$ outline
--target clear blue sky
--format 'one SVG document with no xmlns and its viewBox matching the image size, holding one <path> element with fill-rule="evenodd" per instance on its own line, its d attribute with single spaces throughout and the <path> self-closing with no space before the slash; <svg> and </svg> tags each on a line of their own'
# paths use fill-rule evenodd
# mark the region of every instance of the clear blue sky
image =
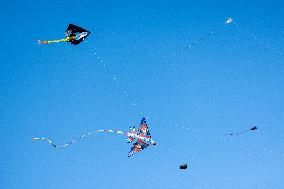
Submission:
<svg viewBox="0 0 284 189">
<path fill-rule="evenodd" d="M 284 70 L 283 66 L 284 38 L 284 17 L 283 1 L 184 1 L 72 1 L 12 1 L 1 2 L 0 13 L 1 19 L 0 42 L 0 108 L 0 187 L 9 189 L 28 188 L 44 189 L 113 188 L 147 188 L 163 189 L 167 188 L 214 189 L 275 189 L 284 188 L 284 157 L 264 150 L 271 150 L 277 153 L 284 153 Z M 99 134 L 91 137 L 64 150 L 57 150 L 41 142 L 32 142 L 30 138 L 40 136 L 48 136 L 58 143 L 63 143 L 85 132 L 97 129 L 115 129 L 128 130 L 130 125 L 139 123 L 141 118 L 139 111 L 157 119 L 148 119 L 151 133 L 158 144 L 130 158 L 126 157 L 130 147 L 122 136 Z M 62 37 L 69 22 L 81 26 L 91 31 L 88 42 L 75 46 L 66 43 L 47 45 L 36 45 L 36 39 L 57 39 Z M 172 56 L 173 53 L 213 30 L 218 27 L 218 32 L 206 41 L 178 56 Z M 259 129 L 241 136 L 230 137 L 234 141 L 217 139 L 214 135 L 223 136 L 228 133 L 248 128 L 256 124 Z M 113 81 L 112 76 L 117 77 L 132 98 L 127 99 Z M 113 73 L 108 75 L 93 53 L 94 50 L 101 56 Z M 244 29 L 222 24 L 229 17 L 233 17 Z M 180 163 L 189 163 L 189 168 L 185 172 L 178 169 Z M 281 51 L 282 55 L 262 43 L 264 42 Z M 261 41 L 255 40 L 249 33 L 258 37 Z M 137 104 L 137 109 L 131 106 L 132 101 Z M 190 127 L 190 132 L 186 131 L 181 127 Z M 191 131 L 200 131 L 199 135 Z"/>
</svg>

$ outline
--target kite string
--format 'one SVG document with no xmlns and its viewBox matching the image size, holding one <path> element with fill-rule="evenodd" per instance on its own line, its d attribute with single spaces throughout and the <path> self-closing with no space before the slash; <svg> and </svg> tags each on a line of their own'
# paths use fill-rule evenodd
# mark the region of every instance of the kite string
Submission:
<svg viewBox="0 0 284 189">
<path fill-rule="evenodd" d="M 129 101 L 131 98 L 131 97 L 126 89 L 122 84 L 122 81 L 121 83 L 118 76 L 117 78 L 117 75 L 113 73 L 109 67 L 105 62 L 100 56 L 98 56 L 97 52 L 93 50 L 93 54 L 97 57 L 97 59 L 101 64 L 104 68 L 105 72 L 109 74 L 112 78 L 114 82 L 116 87 L 120 89 L 123 93 L 123 94 Z M 159 120 L 155 117 L 144 114 L 146 113 L 140 112 L 139 113 L 139 114 L 147 119 L 154 120 L 152 121 L 157 121 Z M 138 111 L 137 108 L 138 104 L 133 101 L 130 101 L 130 105 L 136 110 Z M 167 122 L 162 119 L 159 119 L 163 121 L 159 122 L 163 124 L 168 124 Z"/>
<path fill-rule="evenodd" d="M 137 112 L 137 103 L 134 102 L 126 89 L 122 84 L 120 81 L 119 77 L 117 77 L 117 75 L 113 73 L 109 67 L 101 57 L 97 55 L 97 53 L 94 49 L 93 51 L 92 51 L 96 57 L 97 56 L 98 61 L 102 64 L 106 72 L 111 75 L 112 78 L 115 83 L 116 87 L 120 89 L 123 93 L 123 94 L 130 102 L 131 107 L 133 107 Z M 214 29 L 210 32 L 206 34 L 194 42 L 191 43 L 184 48 L 180 50 L 179 50 L 177 54 L 179 54 L 186 50 L 190 48 L 198 45 L 198 44 L 214 35 L 218 30 L 217 28 L 215 29 Z M 141 116 L 142 116 L 148 119 L 152 119 L 152 120 L 156 121 L 158 120 L 154 117 L 149 116 L 142 112 L 139 112 Z"/>
<path fill-rule="evenodd" d="M 214 36 L 212 35 L 216 35 L 220 29 L 221 28 L 217 29 L 219 28 L 216 28 L 211 31 L 205 34 L 197 40 L 188 44 L 188 45 L 181 49 L 176 53 L 173 53 L 174 56 L 178 54 L 180 54 L 189 49 L 195 46 L 197 46 L 202 42 L 209 39 L 210 38 Z M 227 21 L 230 19 L 231 19 L 230 22 L 225 22 L 225 25 L 227 25 L 232 22 L 232 20 L 230 17 Z"/>
<path fill-rule="evenodd" d="M 221 136 L 213 134 L 209 132 L 201 132 L 200 130 L 192 129 L 188 128 L 190 127 L 185 127 L 180 124 L 174 124 L 174 128 L 178 127 L 191 133 L 196 135 L 205 134 L 208 136 L 218 139 L 219 141 L 230 142 L 234 142 L 235 140 Z M 249 147 L 257 149 L 267 153 L 272 153 L 270 154 L 274 155 L 281 157 L 284 157 L 284 153 L 274 151 L 257 145 L 251 145 L 247 143 L 243 142 L 237 142 L 240 144 L 245 147 Z M 200 154 L 200 152 L 197 152 L 193 155 L 185 155 L 178 151 L 171 149 L 173 148 L 167 147 L 167 151 L 172 152 L 170 153 L 180 154 L 185 160 L 187 159 L 193 161 L 196 159 L 194 158 Z M 251 128 L 244 131 L 239 132 L 238 134 L 241 133 L 248 132 L 256 129 Z M 172 125 L 167 122 L 163 120 L 162 123 L 162 124 L 167 125 Z M 236 134 L 235 132 L 234 135 Z"/>
<path fill-rule="evenodd" d="M 210 32 L 204 35 L 197 40 L 193 42 L 191 42 L 186 46 L 178 51 L 179 52 L 173 53 L 173 56 L 181 54 L 185 51 L 192 48 L 192 47 L 200 45 L 198 44 L 208 39 L 215 34 L 216 34 L 217 30 L 218 29 L 215 29 Z"/>
<path fill-rule="evenodd" d="M 259 150 L 270 153 L 274 155 L 281 156 L 279 157 L 284 157 L 284 153 L 281 153 L 271 150 L 268 149 L 263 147 L 250 145 L 249 144 L 244 142 L 240 142 L 240 144 L 246 147 L 251 147 L 256 149 Z M 228 142 L 235 142 L 233 141 L 235 140 L 231 139 L 221 136 L 215 135 L 209 132 L 204 133 L 208 136 L 213 137 L 217 138 L 216 139 Z M 200 134 L 201 132 L 202 131 L 198 130 L 191 129 L 187 127 L 182 127 L 182 129 L 187 130 L 185 131 L 190 132 L 194 134 Z"/>
<path fill-rule="evenodd" d="M 93 52 L 99 62 L 103 67 L 106 73 L 108 73 L 112 78 L 113 82 L 114 82 L 116 87 L 121 90 L 123 94 L 128 100 L 128 101 L 131 107 L 143 117 L 145 117 L 147 119 L 152 119 L 156 121 L 156 118 L 145 114 L 144 112 L 138 111 L 137 103 L 133 100 L 129 93 L 126 89 L 122 84 L 122 83 L 117 75 L 118 74 L 114 74 L 109 67 L 101 57 L 97 55 L 97 54 L 95 51 Z"/>
<path fill-rule="evenodd" d="M 252 33 L 247 29 L 243 27 L 239 24 L 234 21 L 233 20 L 232 24 L 239 29 L 244 31 L 251 37 L 255 40 L 259 42 L 267 48 L 272 50 L 273 51 L 277 54 L 281 56 L 283 55 L 283 53 L 274 47 L 272 46 L 267 42 L 261 39 L 254 34 Z"/>
</svg>

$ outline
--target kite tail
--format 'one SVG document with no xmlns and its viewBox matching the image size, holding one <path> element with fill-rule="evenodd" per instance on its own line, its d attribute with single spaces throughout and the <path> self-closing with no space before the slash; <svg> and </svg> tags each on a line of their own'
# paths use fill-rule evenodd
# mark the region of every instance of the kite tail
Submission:
<svg viewBox="0 0 284 189">
<path fill-rule="evenodd" d="M 45 140 L 46 141 L 51 145 L 56 148 L 61 148 L 59 146 L 53 143 L 50 139 L 46 138 L 43 138 L 39 137 L 41 138 L 34 137 L 36 138 L 32 138 L 32 140 Z"/>
<path fill-rule="evenodd" d="M 66 38 L 62 39 L 56 40 L 38 40 L 37 43 L 40 44 L 48 44 L 62 42 L 68 42 L 68 39 Z"/>
<path fill-rule="evenodd" d="M 74 139 L 71 141 L 62 145 L 55 144 L 51 139 L 43 137 L 36 137 L 31 139 L 35 141 L 38 140 L 42 140 L 46 141 L 52 146 L 55 148 L 59 149 L 64 148 L 83 139 L 84 138 L 88 135 L 92 135 L 92 134 L 100 132 L 109 133 L 114 133 L 123 135 L 127 135 L 127 132 L 125 132 L 118 130 L 97 130 L 90 132 L 86 133 L 75 139 Z"/>
</svg>

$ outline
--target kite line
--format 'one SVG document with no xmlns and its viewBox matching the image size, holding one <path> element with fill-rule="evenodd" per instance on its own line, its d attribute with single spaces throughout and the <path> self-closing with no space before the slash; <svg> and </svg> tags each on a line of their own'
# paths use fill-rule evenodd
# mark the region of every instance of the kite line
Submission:
<svg viewBox="0 0 284 189">
<path fill-rule="evenodd" d="M 183 48 L 179 50 L 175 53 L 173 53 L 174 57 L 176 55 L 182 54 L 183 52 L 188 50 L 192 48 L 193 47 L 197 46 L 202 42 L 207 40 L 218 33 L 218 29 L 213 29 L 213 30 L 206 34 L 201 37 L 197 40 L 188 44 L 188 45 Z M 230 24 L 231 22 L 232 24 L 232 18 L 228 18 L 224 23 L 226 25 Z"/>
<path fill-rule="evenodd" d="M 123 95 L 128 99 L 128 102 L 133 109 L 138 112 L 142 117 L 146 117 L 147 119 L 151 118 L 150 119 L 152 118 L 150 117 L 144 113 L 140 111 L 139 113 L 137 106 L 137 105 L 130 95 L 128 91 L 122 84 L 122 83 L 117 75 L 118 74 L 114 74 L 109 67 L 101 57 L 97 55 L 97 54 L 94 50 L 93 53 L 97 58 L 97 59 L 99 62 L 103 67 L 106 73 L 107 73 L 111 76 L 114 83 L 117 88 L 121 90 Z"/>
<path fill-rule="evenodd" d="M 240 23 L 235 22 L 231 17 L 232 26 L 233 25 L 237 28 L 243 31 L 247 34 L 252 38 L 257 41 L 263 45 L 267 48 L 272 50 L 273 51 L 277 54 L 281 56 L 283 55 L 283 53 L 274 47 L 270 45 L 270 44 L 256 36 L 256 35 L 252 33 L 247 29 L 239 24 Z"/>
<path fill-rule="evenodd" d="M 208 136 L 213 137 L 219 140 L 227 142 L 233 142 L 235 141 L 231 138 L 229 138 L 213 134 L 209 132 L 204 133 L 199 130 L 191 129 L 188 127 L 183 127 L 181 128 L 187 131 L 188 132 L 192 132 L 190 133 L 196 134 L 198 135 L 202 133 L 207 135 Z M 260 146 L 255 145 L 251 145 L 247 143 L 243 142 L 240 142 L 241 145 L 246 147 L 250 147 L 255 149 L 260 150 L 267 153 L 281 157 L 284 157 L 284 153 L 274 151 Z M 250 129 L 247 130 L 250 131 L 254 131 L 258 128 L 254 127 Z"/>
<path fill-rule="evenodd" d="M 201 37 L 197 40 L 188 44 L 188 45 L 178 51 L 179 52 L 173 53 L 174 57 L 176 55 L 182 54 L 185 51 L 189 50 L 191 48 L 200 45 L 198 44 L 208 39 L 215 34 L 216 34 L 216 30 L 214 30 L 210 32 Z"/>
</svg>

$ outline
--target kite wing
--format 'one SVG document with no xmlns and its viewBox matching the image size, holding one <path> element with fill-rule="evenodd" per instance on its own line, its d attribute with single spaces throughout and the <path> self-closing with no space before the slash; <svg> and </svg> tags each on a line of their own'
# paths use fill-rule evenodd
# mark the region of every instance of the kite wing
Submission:
<svg viewBox="0 0 284 189">
<path fill-rule="evenodd" d="M 138 129 L 139 133 L 137 134 L 140 134 L 145 137 L 147 138 L 151 138 L 151 136 L 148 126 L 146 122 L 146 119 L 143 117 L 141 121 L 140 125 Z"/>
<path fill-rule="evenodd" d="M 135 139 L 134 136 L 136 134 L 136 130 L 134 126 L 131 126 L 130 129 L 128 136 L 128 138 L 126 140 L 127 143 L 130 143 Z"/>
<path fill-rule="evenodd" d="M 75 25 L 71 24 L 69 24 L 66 30 L 66 36 L 72 38 L 69 41 L 71 44 L 76 45 L 80 43 L 85 40 L 85 39 L 91 32 L 85 29 Z"/>
<path fill-rule="evenodd" d="M 135 154 L 136 153 L 138 153 L 143 150 L 149 146 L 149 144 L 147 144 L 140 140 L 137 140 L 137 142 L 135 142 L 131 148 L 130 152 L 128 153 L 128 157 L 129 157 Z"/>
</svg>

